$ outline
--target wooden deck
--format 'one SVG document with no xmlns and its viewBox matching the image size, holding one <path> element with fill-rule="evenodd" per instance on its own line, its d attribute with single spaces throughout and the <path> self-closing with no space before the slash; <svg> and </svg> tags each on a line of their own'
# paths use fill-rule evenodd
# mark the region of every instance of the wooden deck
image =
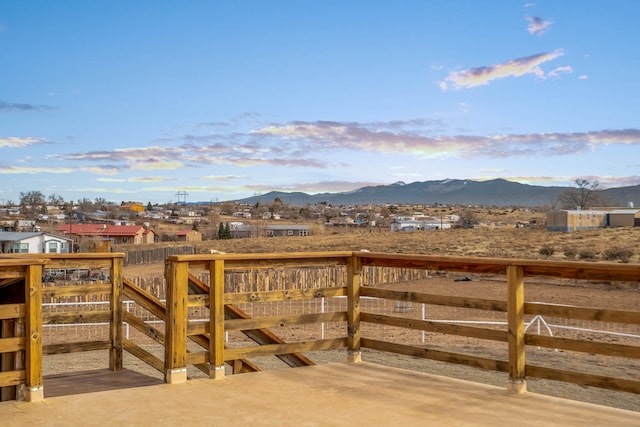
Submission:
<svg viewBox="0 0 640 427">
<path fill-rule="evenodd" d="M 77 372 L 66 374 L 50 375 L 44 377 L 44 396 L 47 398 L 105 391 L 164 384 L 162 380 L 154 378 L 132 371 L 125 369 L 118 371 L 111 371 L 107 369 Z"/>
<path fill-rule="evenodd" d="M 77 382 L 70 375 L 47 379 L 44 402 L 1 402 L 2 426 L 101 426 L 106 425 L 169 426 L 182 425 L 199 426 L 203 425 L 228 426 L 245 425 L 262 426 L 337 426 L 370 425 L 374 426 L 467 425 L 571 426 L 596 425 L 637 426 L 640 419 L 639 413 L 534 394 L 514 395 L 502 388 L 409 371 L 368 363 L 334 363 L 306 367 L 228 376 L 221 380 L 199 379 L 180 384 L 166 384 L 121 388 L 127 383 L 141 385 L 142 378 L 130 372 L 114 373 L 97 372 L 76 374 Z M 97 387 L 102 391 L 91 392 Z M 61 395 L 72 392 L 81 394 Z"/>
</svg>

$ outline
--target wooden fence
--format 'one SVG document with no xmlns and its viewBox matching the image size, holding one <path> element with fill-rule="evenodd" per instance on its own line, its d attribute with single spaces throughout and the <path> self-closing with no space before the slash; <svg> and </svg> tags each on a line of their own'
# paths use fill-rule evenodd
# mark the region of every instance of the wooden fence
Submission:
<svg viewBox="0 0 640 427">
<path fill-rule="evenodd" d="M 332 349 L 345 349 L 349 361 L 358 362 L 362 357 L 362 349 L 370 349 L 507 372 L 511 391 L 525 391 L 526 377 L 537 377 L 640 394 L 640 381 L 636 378 L 622 378 L 529 363 L 525 348 L 534 346 L 618 358 L 627 362 L 640 360 L 640 346 L 627 343 L 593 341 L 589 338 L 541 336 L 525 332 L 525 320 L 540 315 L 589 321 L 606 321 L 637 328 L 640 323 L 640 311 L 570 306 L 524 301 L 525 278 L 540 277 L 638 283 L 640 279 L 640 265 L 625 264 L 410 255 L 356 252 L 174 255 L 167 259 L 165 304 L 162 300 L 165 283 L 160 281 L 147 289 L 122 276 L 124 253 L 78 254 L 47 254 L 47 259 L 35 259 L 20 255 L 0 258 L 0 385 L 3 399 L 42 400 L 42 355 L 107 349 L 111 370 L 123 368 L 123 351 L 129 352 L 164 374 L 167 383 L 185 382 L 188 365 L 193 365 L 213 378 L 224 378 L 226 363 L 233 373 L 258 371 L 255 357 L 274 356 L 292 367 L 314 364 L 307 354 Z M 394 289 L 393 283 L 420 279 L 437 270 L 496 276 L 505 281 L 506 301 L 434 294 Z M 411 304 L 427 304 L 448 310 L 469 309 L 505 315 L 506 327 L 477 327 L 446 321 L 440 322 L 403 316 L 403 312 L 381 313 L 368 307 L 372 300 Z M 486 341 L 504 346 L 506 357 L 500 358 L 489 353 L 477 355 L 433 348 L 424 343 L 403 343 L 369 332 L 369 326 L 442 334 Z M 43 326 L 79 322 L 105 322 L 110 326 L 106 338 L 42 345 Z M 338 309 L 311 313 L 293 311 L 254 316 L 241 308 L 276 302 L 296 303 L 332 299 L 345 302 Z M 102 311 L 77 309 L 63 312 L 42 312 L 42 297 L 51 299 L 84 298 L 94 301 L 108 301 L 110 309 Z M 294 340 L 275 332 L 312 324 L 337 325 L 330 334 L 319 339 L 306 335 Z M 164 355 L 153 354 L 141 344 L 122 335 L 125 324 L 164 348 Z M 78 282 L 67 284 L 42 281 L 43 271 L 76 271 Z M 133 301 L 158 319 L 160 327 L 122 309 L 125 298 Z M 238 333 L 252 343 L 227 341 L 228 335 Z M 203 309 L 208 321 L 193 317 L 193 311 Z M 97 280 L 80 282 L 88 276 Z"/>
<path fill-rule="evenodd" d="M 373 253 L 301 253 L 172 256 L 167 271 L 169 301 L 171 305 L 167 307 L 167 325 L 166 368 L 169 382 L 178 382 L 187 378 L 182 374 L 189 363 L 209 363 L 213 378 L 224 378 L 224 362 L 232 359 L 343 348 L 347 348 L 350 360 L 357 361 L 361 359 L 361 349 L 365 348 L 461 364 L 486 369 L 508 372 L 510 391 L 521 392 L 526 389 L 526 377 L 536 377 L 635 393 L 640 393 L 640 381 L 535 365 L 526 362 L 525 349 L 527 345 L 630 359 L 640 359 L 640 346 L 597 342 L 587 340 L 537 336 L 525 333 L 525 317 L 539 315 L 640 325 L 640 311 L 628 311 L 527 302 L 524 298 L 525 278 L 532 277 L 637 282 L 640 278 L 640 265 L 460 257 L 443 257 Z M 427 294 L 363 286 L 363 271 L 371 267 L 431 271 L 450 271 L 503 276 L 507 291 L 507 301 Z M 362 311 L 361 298 L 372 298 L 501 312 L 506 314 L 506 330 L 429 322 Z M 421 345 L 407 345 L 376 339 L 363 335 L 361 327 L 363 323 L 435 332 L 505 343 L 508 357 L 503 360 L 494 358 L 435 350 Z M 295 290 L 266 288 L 258 281 L 244 287 L 241 292 L 230 291 L 225 281 L 227 271 L 251 269 L 261 271 L 286 268 L 299 270 L 318 266 L 341 267 L 345 270 L 344 284 L 339 280 L 337 286 L 300 288 Z M 227 331 L 321 322 L 334 322 L 345 321 L 345 335 L 328 339 L 235 348 L 225 348 L 225 336 Z M 258 319 L 225 319 L 225 306 L 230 305 L 329 297 L 344 296 L 348 302 L 344 312 L 265 317 Z M 189 294 L 189 272 L 191 268 L 208 270 L 212 285 L 204 295 Z M 186 344 L 191 332 L 210 336 L 209 347 L 196 354 L 186 352 Z M 192 324 L 187 315 L 189 307 L 206 306 L 210 308 L 210 322 Z"/>
</svg>

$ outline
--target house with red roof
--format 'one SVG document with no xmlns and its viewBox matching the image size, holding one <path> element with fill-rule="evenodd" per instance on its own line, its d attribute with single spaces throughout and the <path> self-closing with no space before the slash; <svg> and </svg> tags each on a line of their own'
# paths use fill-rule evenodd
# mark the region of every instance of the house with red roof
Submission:
<svg viewBox="0 0 640 427">
<path fill-rule="evenodd" d="M 147 244 L 155 242 L 156 235 L 154 231 L 149 228 L 138 225 L 122 225 L 100 224 L 61 224 L 57 229 L 58 232 L 73 238 L 77 242 L 82 238 L 94 238 L 104 240 L 110 240 L 112 244 Z"/>
</svg>

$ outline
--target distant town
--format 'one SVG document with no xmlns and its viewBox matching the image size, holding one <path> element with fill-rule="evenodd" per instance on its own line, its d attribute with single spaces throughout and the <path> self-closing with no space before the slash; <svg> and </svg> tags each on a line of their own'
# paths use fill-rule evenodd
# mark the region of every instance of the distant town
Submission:
<svg viewBox="0 0 640 427">
<path fill-rule="evenodd" d="M 368 232 L 408 232 L 489 226 L 496 227 L 545 227 L 550 231 L 573 231 L 592 228 L 640 225 L 640 209 L 607 207 L 603 208 L 562 210 L 546 208 L 516 207 L 486 207 L 463 205 L 384 204 L 380 205 L 333 205 L 323 202 L 302 206 L 286 205 L 279 197 L 269 200 L 256 201 L 252 204 L 235 202 L 153 204 L 134 201 L 110 202 L 100 198 L 66 201 L 56 195 L 45 197 L 41 192 L 34 191 L 22 194 L 18 202 L 0 206 L 0 250 L 5 253 L 57 253 L 105 251 L 116 245 L 135 245 L 168 242 L 197 242 L 205 240 L 295 236 L 302 237 L 321 233 Z"/>
</svg>

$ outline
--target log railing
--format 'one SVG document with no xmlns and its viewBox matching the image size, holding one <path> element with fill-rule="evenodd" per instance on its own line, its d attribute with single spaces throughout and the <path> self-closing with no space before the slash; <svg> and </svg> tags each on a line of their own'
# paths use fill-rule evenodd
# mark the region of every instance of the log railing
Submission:
<svg viewBox="0 0 640 427">
<path fill-rule="evenodd" d="M 640 381 L 534 365 L 526 362 L 526 345 L 640 360 L 640 346 L 587 341 L 566 338 L 541 336 L 525 333 L 525 319 L 536 315 L 640 325 L 640 311 L 632 311 L 525 302 L 524 293 L 526 278 L 546 278 L 638 282 L 640 278 L 640 265 L 627 264 L 460 257 L 446 257 L 359 252 L 329 252 L 321 253 L 234 254 L 173 256 L 168 259 L 167 277 L 169 300 L 167 315 L 167 337 L 172 336 L 166 347 L 167 382 L 186 381 L 185 367 L 191 362 L 208 363 L 211 378 L 224 378 L 224 362 L 235 359 L 333 349 L 346 348 L 350 361 L 361 360 L 361 349 L 365 348 L 414 356 L 499 371 L 508 372 L 509 390 L 521 392 L 526 391 L 526 377 L 536 377 L 635 393 L 640 393 Z M 363 270 L 371 267 L 384 268 L 406 268 L 503 276 L 506 289 L 506 301 L 401 291 L 362 285 Z M 225 288 L 225 274 L 233 270 L 252 269 L 299 269 L 308 267 L 342 268 L 346 274 L 345 286 L 289 290 L 272 290 L 237 293 Z M 372 313 L 362 309 L 361 302 L 363 297 L 493 311 L 506 313 L 506 330 L 425 321 Z M 504 359 L 443 351 L 420 345 L 399 344 L 369 337 L 360 329 L 365 323 L 434 332 L 505 343 L 509 356 Z M 345 321 L 345 336 L 335 338 L 234 348 L 225 348 L 224 338 L 227 331 L 333 321 Z M 346 311 L 230 320 L 225 317 L 225 307 L 230 304 L 272 301 L 290 301 L 327 296 L 344 296 L 348 301 Z M 211 286 L 208 295 L 188 295 L 190 269 L 199 269 L 209 273 Z M 194 331 L 210 336 L 209 350 L 189 357 L 186 351 L 187 336 Z M 210 321 L 194 327 L 184 315 L 190 305 L 210 306 Z"/>
</svg>

